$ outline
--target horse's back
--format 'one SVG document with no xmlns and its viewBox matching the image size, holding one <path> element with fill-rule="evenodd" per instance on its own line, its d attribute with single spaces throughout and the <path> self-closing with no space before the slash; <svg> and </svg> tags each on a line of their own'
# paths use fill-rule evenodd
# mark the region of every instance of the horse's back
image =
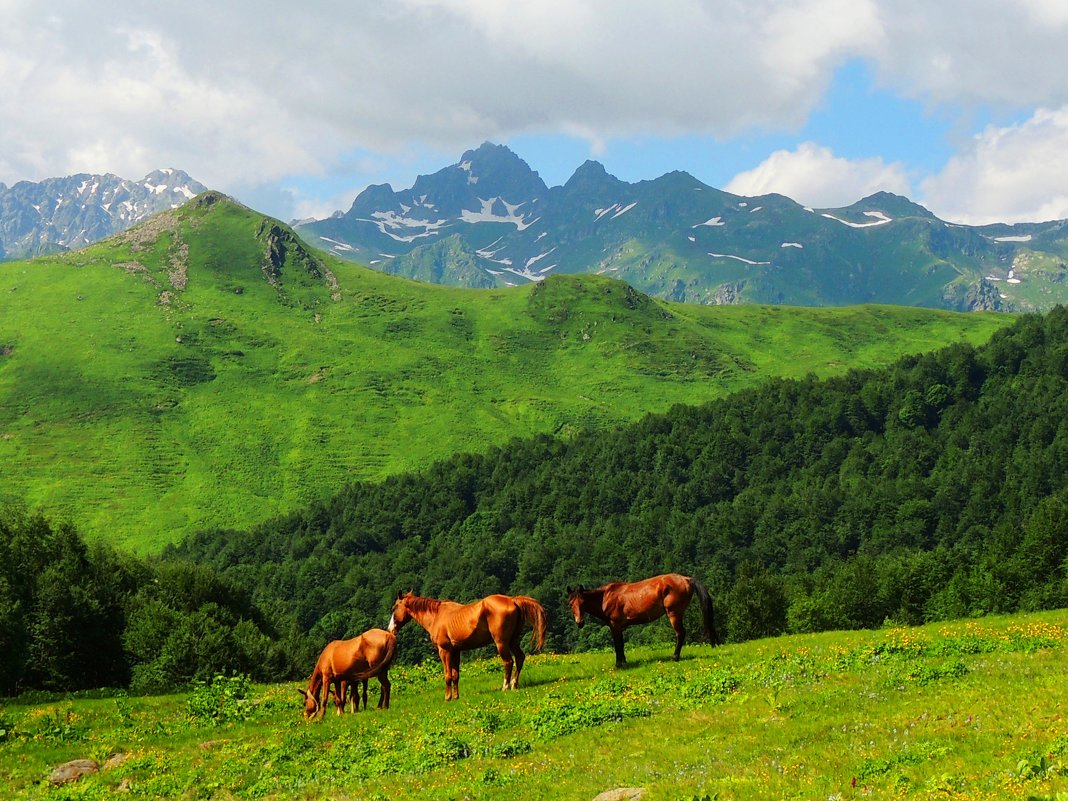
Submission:
<svg viewBox="0 0 1068 801">
<path fill-rule="evenodd" d="M 333 673 L 337 675 L 346 675 L 361 674 L 387 667 L 392 661 L 395 650 L 395 636 L 386 630 L 374 628 L 367 631 L 354 638 L 330 643 L 327 648 L 333 647 L 331 654 L 331 664 Z"/>
<path fill-rule="evenodd" d="M 692 596 L 692 585 L 690 577 L 675 573 L 659 575 L 633 582 L 613 582 L 604 586 L 603 604 L 605 613 L 611 618 L 624 620 L 634 623 L 649 622 L 658 618 L 668 611 L 687 604 Z"/>
</svg>

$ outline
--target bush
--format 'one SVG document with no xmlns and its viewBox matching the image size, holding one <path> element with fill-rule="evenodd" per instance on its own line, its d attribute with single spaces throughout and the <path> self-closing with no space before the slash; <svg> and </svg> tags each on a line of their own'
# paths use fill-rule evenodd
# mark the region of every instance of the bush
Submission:
<svg viewBox="0 0 1068 801">
<path fill-rule="evenodd" d="M 228 676 L 217 674 L 208 682 L 196 681 L 187 701 L 188 714 L 196 721 L 219 725 L 226 722 L 248 720 L 251 715 L 251 704 L 249 700 L 252 688 L 251 681 L 247 675 L 239 674 Z"/>
</svg>

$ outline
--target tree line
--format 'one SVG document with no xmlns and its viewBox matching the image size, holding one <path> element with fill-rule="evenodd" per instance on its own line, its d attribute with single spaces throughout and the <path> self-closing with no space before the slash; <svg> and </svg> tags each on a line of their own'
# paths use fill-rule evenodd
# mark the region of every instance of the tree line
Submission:
<svg viewBox="0 0 1068 801">
<path fill-rule="evenodd" d="M 104 687 L 128 687 L 137 692 L 166 691 L 220 674 L 241 672 L 258 679 L 276 679 L 304 669 L 306 640 L 285 612 L 273 618 L 252 603 L 250 593 L 213 569 L 187 562 L 159 563 L 120 553 L 103 544 L 88 545 L 71 525 L 55 525 L 42 516 L 10 504 L 0 510 L 0 695 L 13 695 L 28 690 L 65 692 Z"/>
<path fill-rule="evenodd" d="M 550 619 L 549 647 L 564 650 L 609 645 L 608 632 L 598 627 L 575 628 L 566 609 L 565 586 L 635 579 L 670 571 L 698 575 L 713 592 L 718 635 L 729 642 L 782 633 L 916 623 L 992 613 L 1068 606 L 1068 310 L 1058 308 L 1044 315 L 1026 315 L 979 348 L 961 343 L 878 370 L 858 371 L 833 379 L 777 380 L 698 407 L 678 407 L 611 431 L 515 440 L 482 454 L 463 454 L 378 483 L 353 483 L 330 499 L 243 531 L 213 530 L 198 533 L 151 561 L 83 543 L 75 530 L 11 508 L 0 514 L 0 694 L 35 687 L 53 689 L 127 685 L 138 691 L 166 690 L 218 672 L 241 671 L 261 680 L 305 676 L 324 642 L 384 625 L 397 589 L 465 601 L 496 592 L 532 595 L 545 605 Z M 424 638 L 404 629 L 399 654 L 408 661 L 431 655 Z M 634 630 L 634 639 L 670 639 L 667 625 Z"/>
<path fill-rule="evenodd" d="M 616 430 L 583 434 L 568 440 L 543 436 L 511 442 L 481 455 L 464 454 L 376 484 L 356 483 L 325 502 L 245 531 L 206 531 L 170 551 L 168 557 L 208 563 L 265 602 L 282 604 L 317 642 L 352 634 L 382 623 L 398 588 L 467 601 L 494 592 L 534 595 L 550 610 L 553 646 L 568 649 L 604 643 L 604 633 L 569 626 L 563 588 L 676 571 L 701 576 L 714 592 L 720 636 L 735 641 L 785 632 L 878 626 L 887 620 L 905 624 L 989 613 L 1068 606 L 1068 310 L 1058 308 L 1045 315 L 1024 316 L 981 348 L 961 343 L 878 370 L 856 371 L 833 379 L 776 380 L 699 407 L 678 407 Z"/>
</svg>

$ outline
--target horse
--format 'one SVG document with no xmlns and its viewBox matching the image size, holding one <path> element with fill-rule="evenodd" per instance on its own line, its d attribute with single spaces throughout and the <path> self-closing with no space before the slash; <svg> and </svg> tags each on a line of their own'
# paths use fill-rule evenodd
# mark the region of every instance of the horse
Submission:
<svg viewBox="0 0 1068 801">
<path fill-rule="evenodd" d="M 623 630 L 630 626 L 654 621 L 666 614 L 675 632 L 676 642 L 673 660 L 678 662 L 685 639 L 684 614 L 693 596 L 697 594 L 701 607 L 705 634 L 713 645 L 719 644 L 714 630 L 712 604 L 707 589 L 698 579 L 677 574 L 666 574 L 631 583 L 611 582 L 595 589 L 586 589 L 581 585 L 575 588 L 567 588 L 569 604 L 577 625 L 582 628 L 585 615 L 589 615 L 607 624 L 611 632 L 616 653 L 616 668 L 626 665 L 623 641 Z"/>
<path fill-rule="evenodd" d="M 391 684 L 387 674 L 396 654 L 396 640 L 393 633 L 378 629 L 371 629 L 352 639 L 332 641 L 324 647 L 308 682 L 307 689 L 297 690 L 305 699 L 304 716 L 306 721 L 324 714 L 328 695 L 332 694 L 338 716 L 342 714 L 348 685 L 352 687 L 354 711 L 359 710 L 359 686 L 362 682 L 364 708 L 367 709 L 367 683 L 370 678 L 378 677 L 381 687 L 378 709 L 389 709 Z"/>
<path fill-rule="evenodd" d="M 419 596 L 401 591 L 393 604 L 388 630 L 393 633 L 412 618 L 429 633 L 431 641 L 436 647 L 444 669 L 446 702 L 459 698 L 459 679 L 461 652 L 494 643 L 504 664 L 504 679 L 502 690 L 516 689 L 525 659 L 520 643 L 524 621 L 531 625 L 533 632 L 532 649 L 537 650 L 543 646 L 547 624 L 545 610 L 538 601 L 530 597 L 495 594 L 468 604 Z"/>
</svg>

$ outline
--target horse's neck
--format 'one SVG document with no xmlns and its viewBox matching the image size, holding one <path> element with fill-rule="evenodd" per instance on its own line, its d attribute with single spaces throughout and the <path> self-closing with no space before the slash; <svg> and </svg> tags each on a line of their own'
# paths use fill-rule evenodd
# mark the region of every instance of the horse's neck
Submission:
<svg viewBox="0 0 1068 801">
<path fill-rule="evenodd" d="M 440 614 L 442 603 L 433 599 L 420 599 L 426 602 L 408 608 L 409 613 L 414 620 L 428 632 L 432 632 L 434 624 Z"/>
<path fill-rule="evenodd" d="M 606 589 L 602 587 L 594 590 L 589 590 L 584 593 L 584 605 L 586 613 L 603 620 L 606 619 L 606 611 L 604 607 Z"/>
</svg>

